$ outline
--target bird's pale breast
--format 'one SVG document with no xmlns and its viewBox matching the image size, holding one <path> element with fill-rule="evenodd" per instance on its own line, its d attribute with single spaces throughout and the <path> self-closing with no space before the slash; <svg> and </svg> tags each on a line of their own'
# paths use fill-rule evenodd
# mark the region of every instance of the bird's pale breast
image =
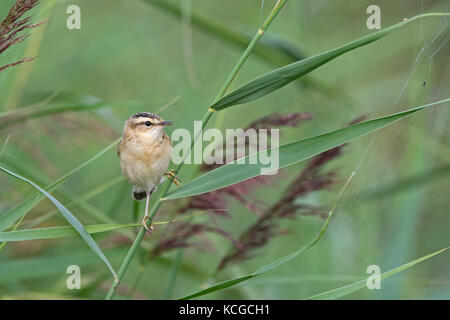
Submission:
<svg viewBox="0 0 450 320">
<path fill-rule="evenodd" d="M 120 150 L 120 161 L 122 173 L 132 184 L 143 190 L 148 192 L 150 191 L 161 182 L 163 176 L 169 166 L 172 148 L 170 139 L 165 135 L 159 142 L 148 142 L 143 139 L 136 138 L 123 140 Z"/>
</svg>

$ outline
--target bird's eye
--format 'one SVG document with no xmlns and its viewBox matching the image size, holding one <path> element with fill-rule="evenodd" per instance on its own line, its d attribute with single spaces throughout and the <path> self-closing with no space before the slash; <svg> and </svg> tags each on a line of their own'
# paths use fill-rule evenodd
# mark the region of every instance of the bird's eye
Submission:
<svg viewBox="0 0 450 320">
<path fill-rule="evenodd" d="M 149 121 L 146 121 L 145 124 L 148 128 L 149 127 L 153 124 Z"/>
</svg>

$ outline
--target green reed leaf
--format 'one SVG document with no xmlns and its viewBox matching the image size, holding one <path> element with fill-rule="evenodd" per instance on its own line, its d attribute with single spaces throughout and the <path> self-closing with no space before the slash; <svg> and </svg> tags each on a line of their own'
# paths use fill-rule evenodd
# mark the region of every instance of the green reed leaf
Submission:
<svg viewBox="0 0 450 320">
<path fill-rule="evenodd" d="M 211 106 L 213 110 L 219 111 L 235 105 L 241 104 L 255 100 L 275 91 L 285 86 L 291 82 L 310 72 L 345 53 L 366 45 L 371 43 L 381 38 L 411 22 L 418 19 L 428 17 L 450 15 L 445 13 L 426 13 L 414 17 L 373 33 L 334 49 L 293 63 L 272 71 L 257 78 L 247 83 L 230 93 L 226 95 Z"/>
<path fill-rule="evenodd" d="M 89 247 L 102 259 L 109 269 L 115 278 L 117 279 L 117 276 L 109 261 L 98 246 L 94 240 L 81 223 L 70 211 L 55 198 L 49 193 L 40 187 L 30 180 L 19 175 L 0 166 L 0 170 L 18 179 L 28 183 L 37 189 L 49 199 L 59 210 L 64 217 L 70 224 L 79 234 Z"/>
<path fill-rule="evenodd" d="M 53 94 L 49 94 L 39 103 L 5 112 L 0 113 L 0 131 L 11 126 L 31 119 L 43 117 L 60 113 L 69 112 L 89 111 L 101 108 L 128 107 L 142 106 L 147 102 L 143 101 L 133 101 L 111 102 L 103 101 L 96 97 L 91 95 L 68 92 L 57 93 L 57 92 Z"/>
<path fill-rule="evenodd" d="M 330 300 L 340 298 L 355 292 L 364 288 L 367 288 L 366 279 L 338 288 L 321 293 L 311 296 L 305 299 L 312 300 Z M 385 279 L 410 268 L 417 264 L 427 260 L 443 252 L 450 248 L 445 248 L 438 251 L 417 259 L 385 272 L 381 274 L 381 279 Z"/>
<path fill-rule="evenodd" d="M 8 242 L 13 241 L 23 241 L 28 240 L 47 239 L 60 238 L 65 237 L 74 236 L 78 234 L 77 230 L 70 226 L 56 226 L 58 227 L 36 228 L 5 232 L 0 232 L 0 241 L 4 241 Z M 119 229 L 140 226 L 142 225 L 139 223 L 134 223 L 132 224 L 109 224 L 87 225 L 85 227 L 86 231 L 90 234 L 100 233 Z"/>
<path fill-rule="evenodd" d="M 380 129 L 423 109 L 427 108 L 450 101 L 450 98 L 438 101 L 394 114 L 366 121 L 327 133 L 283 145 L 279 149 L 279 168 L 292 165 L 325 151 Z M 267 151 L 261 151 L 222 166 L 203 175 L 183 185 L 167 195 L 163 200 L 168 200 L 192 196 L 205 193 L 229 186 L 254 177 L 261 175 L 261 170 L 265 167 L 261 163 L 253 164 L 249 164 L 249 158 L 256 155 L 255 159 L 260 159 L 260 154 Z M 270 153 L 275 150 L 269 150 Z"/>
<path fill-rule="evenodd" d="M 0 231 L 5 230 L 21 217 L 34 207 L 41 201 L 46 197 L 41 193 L 37 194 L 28 198 L 9 210 L 1 214 L 0 215 Z M 108 146 L 80 165 L 74 169 L 58 179 L 44 189 L 48 192 L 52 192 L 68 178 L 89 164 L 97 159 L 109 150 L 116 146 L 119 141 L 120 140 L 116 140 Z"/>
<path fill-rule="evenodd" d="M 46 278 L 56 279 L 66 270 L 69 265 L 74 264 L 80 266 L 80 268 L 93 266 L 98 263 L 97 255 L 93 255 L 91 249 L 81 249 L 60 254 L 50 252 L 44 256 L 40 255 L 38 256 L 34 255 L 23 258 L 18 258 L 14 259 L 10 258 L 3 260 L 0 264 L 0 282 L 2 286 L 8 283 L 15 283 L 26 280 L 38 279 L 41 281 Z M 119 263 L 126 252 L 126 248 L 121 247 L 108 250 L 108 255 L 113 263 Z"/>
<path fill-rule="evenodd" d="M 439 179 L 447 178 L 450 173 L 450 165 L 447 164 L 442 166 L 430 169 L 424 172 L 400 179 L 390 183 L 378 185 L 362 191 L 354 195 L 355 205 L 362 204 L 366 204 L 371 201 L 386 197 L 390 197 L 400 193 L 422 187 L 426 184 L 433 182 Z"/>
</svg>

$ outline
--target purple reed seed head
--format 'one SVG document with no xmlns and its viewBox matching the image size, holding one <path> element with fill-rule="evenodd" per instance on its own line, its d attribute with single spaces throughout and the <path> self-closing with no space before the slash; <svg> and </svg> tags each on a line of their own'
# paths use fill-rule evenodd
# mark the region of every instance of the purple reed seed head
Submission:
<svg viewBox="0 0 450 320">
<path fill-rule="evenodd" d="M 34 28 L 44 23 L 44 22 L 33 24 L 30 23 L 32 17 L 20 18 L 38 4 L 39 0 L 17 0 L 0 25 L 0 55 L 10 47 L 23 41 L 30 35 L 24 32 L 25 30 Z M 27 62 L 31 61 L 36 57 L 27 57 L 0 67 L 0 72 L 1 72 L 8 68 Z"/>
</svg>

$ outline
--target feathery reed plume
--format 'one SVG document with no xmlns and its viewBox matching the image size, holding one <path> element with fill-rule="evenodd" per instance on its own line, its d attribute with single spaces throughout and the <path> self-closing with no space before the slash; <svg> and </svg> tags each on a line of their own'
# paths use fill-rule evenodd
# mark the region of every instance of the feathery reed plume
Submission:
<svg viewBox="0 0 450 320">
<path fill-rule="evenodd" d="M 42 24 L 43 22 L 34 24 L 30 23 L 31 19 L 31 16 L 21 19 L 24 14 L 26 13 L 38 4 L 39 0 L 17 0 L 17 1 L 10 10 L 5 18 L 0 25 L 0 55 L 10 47 L 23 41 L 30 35 L 22 31 L 34 28 Z M 34 60 L 36 57 L 27 57 L 0 67 L 0 72 L 1 72 L 10 67 Z"/>
<path fill-rule="evenodd" d="M 221 270 L 230 263 L 241 261 L 249 258 L 251 252 L 266 245 L 271 238 L 281 233 L 277 228 L 277 222 L 281 219 L 294 218 L 300 214 L 311 214 L 320 216 L 325 219 L 325 212 L 324 208 L 301 204 L 298 200 L 306 195 L 316 191 L 327 189 L 338 182 L 337 176 L 333 171 L 322 173 L 322 168 L 328 163 L 342 154 L 342 149 L 347 144 L 343 144 L 320 154 L 312 158 L 306 165 L 300 173 L 289 185 L 285 190 L 284 196 L 262 214 L 257 221 L 243 232 L 239 238 L 240 248 L 235 248 L 221 260 L 218 266 L 217 271 Z M 366 117 L 360 117 L 347 124 L 350 125 L 362 121 Z"/>
<path fill-rule="evenodd" d="M 239 238 L 239 241 L 241 245 L 241 249 L 234 249 L 219 262 L 218 270 L 223 269 L 228 263 L 240 261 L 250 258 L 250 252 L 267 244 L 269 240 L 278 234 L 277 227 L 277 223 L 280 219 L 293 218 L 300 213 L 307 214 L 312 214 L 321 216 L 324 213 L 322 208 L 296 203 L 298 199 L 310 193 L 320 190 L 326 189 L 337 182 L 336 176 L 333 172 L 321 173 L 320 168 L 326 163 L 341 154 L 341 150 L 342 146 L 329 150 L 333 153 L 321 154 L 310 160 L 301 172 L 285 190 L 285 196 L 280 199 L 260 216 L 257 221 L 243 232 Z"/>
<path fill-rule="evenodd" d="M 239 242 L 232 237 L 229 233 L 222 229 L 215 227 L 213 227 L 203 223 L 196 223 L 187 222 L 183 223 L 178 223 L 173 225 L 167 236 L 163 236 L 158 242 L 158 244 L 154 247 L 150 253 L 150 257 L 151 259 L 173 249 L 180 248 L 193 247 L 198 249 L 202 248 L 201 243 L 196 243 L 188 240 L 191 238 L 205 232 L 210 232 L 218 234 L 229 240 L 236 248 L 240 248 Z"/>
<path fill-rule="evenodd" d="M 313 119 L 310 112 L 304 112 L 302 113 L 295 113 L 285 114 L 275 113 L 261 118 L 253 122 L 247 126 L 244 130 L 245 131 L 253 129 L 255 130 L 262 129 L 268 129 L 275 127 L 277 128 L 282 127 L 296 127 L 304 121 Z M 227 150 L 225 141 L 222 146 L 217 146 L 217 148 L 222 148 L 223 152 L 223 159 L 222 163 L 226 164 L 226 156 L 229 152 L 234 155 L 233 161 L 236 160 L 236 150 Z M 203 163 L 201 169 L 204 171 L 208 171 L 214 169 L 223 165 L 223 164 L 214 163 L 210 164 Z M 249 140 L 246 138 L 244 146 L 241 147 L 246 150 L 249 148 Z M 270 131 L 268 130 L 266 134 L 270 135 Z"/>
<path fill-rule="evenodd" d="M 216 209 L 222 209 L 226 207 L 227 203 L 227 198 L 233 198 L 242 204 L 248 209 L 260 215 L 263 213 L 262 204 L 258 199 L 249 199 L 249 196 L 256 186 L 270 185 L 274 176 L 258 176 L 234 185 L 190 198 L 187 204 L 179 209 L 179 213 L 183 213 L 187 211 L 197 209 L 201 210 Z M 244 129 L 244 131 L 251 129 L 268 129 L 274 127 L 295 127 L 305 120 L 311 120 L 311 113 L 310 112 L 298 113 L 282 114 L 276 113 L 259 119 L 253 122 Z M 222 163 L 227 163 L 226 154 L 231 153 L 234 155 L 232 159 L 233 161 L 237 159 L 237 150 L 227 150 L 225 144 L 223 144 L 223 159 Z M 215 163 L 209 164 L 204 163 L 201 168 L 202 171 L 209 171 L 224 165 Z M 246 138 L 243 148 L 247 149 L 249 146 L 249 140 Z M 221 214 L 228 214 L 222 211 Z"/>
<path fill-rule="evenodd" d="M 282 115 L 284 114 L 275 113 L 259 119 L 251 123 L 246 129 L 266 129 L 274 127 L 297 127 L 301 122 L 312 119 L 312 116 L 310 112 L 304 112 L 302 113 L 293 113 Z"/>
</svg>

